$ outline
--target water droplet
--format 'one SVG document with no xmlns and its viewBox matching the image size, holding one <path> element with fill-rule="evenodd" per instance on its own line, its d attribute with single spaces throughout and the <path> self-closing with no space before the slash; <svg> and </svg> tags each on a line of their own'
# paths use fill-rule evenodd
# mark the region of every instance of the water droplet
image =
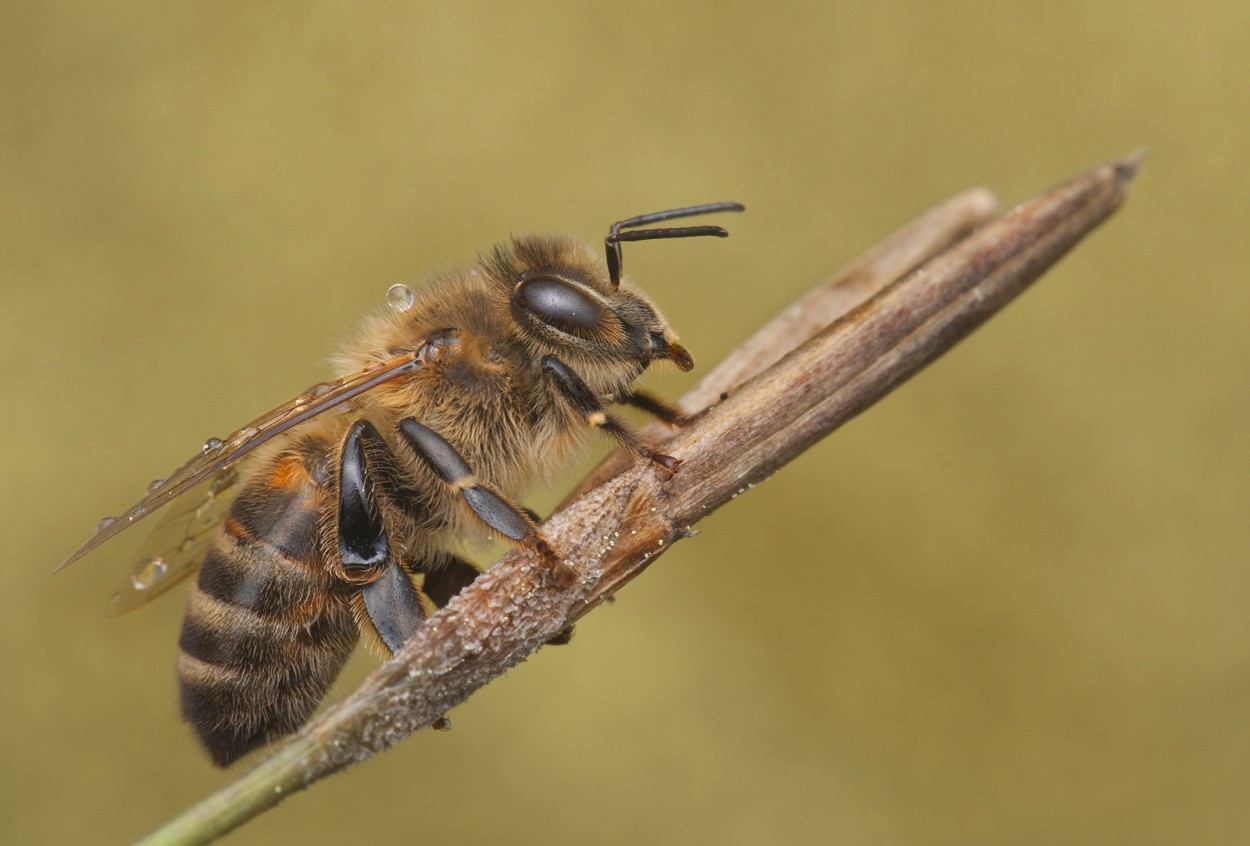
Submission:
<svg viewBox="0 0 1250 846">
<path fill-rule="evenodd" d="M 149 590 L 159 583 L 168 571 L 168 566 L 165 560 L 159 556 L 140 562 L 136 565 L 131 577 L 132 584 L 137 591 Z"/>
<path fill-rule="evenodd" d="M 201 528 L 206 528 L 210 526 L 215 522 L 218 511 L 218 505 L 214 498 L 208 498 L 195 509 L 195 517 L 196 525 Z"/>
<path fill-rule="evenodd" d="M 334 388 L 331 384 L 326 382 L 322 382 L 315 385 L 305 391 L 304 396 L 311 398 L 318 398 L 330 392 Z"/>
<path fill-rule="evenodd" d="M 233 485 L 237 479 L 238 473 L 236 469 L 232 468 L 217 475 L 210 484 L 209 491 L 209 496 L 214 497 L 222 491 Z"/>
<path fill-rule="evenodd" d="M 480 270 L 476 267 L 471 267 L 468 272 L 469 276 L 476 277 L 480 275 Z"/>
<path fill-rule="evenodd" d="M 433 721 L 431 728 L 436 731 L 450 731 L 452 727 L 450 719 L 446 716 L 442 716 Z"/>
<path fill-rule="evenodd" d="M 196 544 L 195 539 L 188 537 L 181 542 L 178 548 L 180 552 L 186 553 L 194 549 Z"/>
<path fill-rule="evenodd" d="M 259 434 L 259 430 L 257 428 L 249 426 L 238 431 L 232 439 L 233 442 L 240 443 L 247 441 Z"/>
<path fill-rule="evenodd" d="M 210 437 L 203 443 L 203 452 L 206 454 L 210 454 L 221 449 L 223 445 L 223 441 L 221 439 L 214 437 Z"/>
<path fill-rule="evenodd" d="M 96 532 L 101 532 L 105 530 L 116 521 L 117 518 L 112 516 L 104 516 L 98 523 L 96 527 Z"/>
<path fill-rule="evenodd" d="M 145 491 L 149 494 L 153 494 L 164 484 L 165 480 L 162 478 L 156 478 L 149 483 Z"/>
<path fill-rule="evenodd" d="M 401 313 L 406 311 L 412 307 L 415 299 L 413 292 L 406 284 L 398 283 L 389 287 L 386 293 L 386 300 L 388 305 L 394 310 Z"/>
</svg>

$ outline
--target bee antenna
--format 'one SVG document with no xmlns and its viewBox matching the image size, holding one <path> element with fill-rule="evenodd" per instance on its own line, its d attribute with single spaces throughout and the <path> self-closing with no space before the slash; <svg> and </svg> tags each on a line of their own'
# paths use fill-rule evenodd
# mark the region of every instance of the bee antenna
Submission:
<svg viewBox="0 0 1250 846">
<path fill-rule="evenodd" d="M 625 219 L 612 224 L 605 239 L 605 248 L 610 281 L 614 288 L 619 287 L 623 262 L 621 246 L 622 242 L 706 236 L 727 237 L 728 231 L 718 226 L 697 226 L 627 231 L 623 230 L 669 220 L 727 211 L 744 211 L 746 206 L 737 202 L 718 202 L 655 212 Z"/>
</svg>

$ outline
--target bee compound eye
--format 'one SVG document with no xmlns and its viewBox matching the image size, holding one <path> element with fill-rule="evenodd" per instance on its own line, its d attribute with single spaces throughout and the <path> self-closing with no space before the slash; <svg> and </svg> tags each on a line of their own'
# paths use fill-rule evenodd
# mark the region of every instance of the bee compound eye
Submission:
<svg viewBox="0 0 1250 846">
<path fill-rule="evenodd" d="M 528 313 L 548 324 L 564 331 L 573 331 L 603 325 L 605 318 L 602 305 L 569 283 L 551 276 L 539 276 L 521 281 L 517 286 L 513 296 L 514 304 Z"/>
</svg>

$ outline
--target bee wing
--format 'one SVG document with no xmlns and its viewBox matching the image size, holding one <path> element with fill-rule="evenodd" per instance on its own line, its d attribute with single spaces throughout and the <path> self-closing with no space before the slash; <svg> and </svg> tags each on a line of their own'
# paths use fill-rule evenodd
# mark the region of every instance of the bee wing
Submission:
<svg viewBox="0 0 1250 846">
<path fill-rule="evenodd" d="M 388 359 L 350 376 L 330 382 L 319 383 L 293 399 L 263 415 L 223 440 L 211 439 L 205 443 L 202 453 L 187 461 L 166 479 L 153 484 L 143 498 L 117 517 L 102 520 L 93 536 L 57 567 L 58 571 L 201 483 L 232 467 L 248 453 L 282 432 L 349 401 L 382 383 L 413 371 L 424 362 L 425 346 L 417 351 Z"/>
<path fill-rule="evenodd" d="M 108 611 L 114 617 L 130 612 L 165 592 L 198 570 L 206 554 L 213 533 L 229 513 L 230 505 L 238 491 L 238 471 L 234 468 L 229 468 L 201 485 L 170 508 L 140 546 L 133 559 L 124 580 L 110 596 Z"/>
</svg>

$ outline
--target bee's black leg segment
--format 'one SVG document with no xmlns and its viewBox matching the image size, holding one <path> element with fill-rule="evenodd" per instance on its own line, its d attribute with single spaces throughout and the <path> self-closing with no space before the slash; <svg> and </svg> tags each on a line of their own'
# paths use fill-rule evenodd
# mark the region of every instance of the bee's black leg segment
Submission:
<svg viewBox="0 0 1250 846">
<path fill-rule="evenodd" d="M 693 419 L 686 415 L 678 408 L 646 391 L 639 390 L 622 393 L 616 401 L 620 404 L 627 405 L 637 408 L 650 414 L 662 421 L 673 426 L 685 426 Z"/>
<path fill-rule="evenodd" d="M 364 605 L 370 620 L 379 638 L 391 653 L 395 653 L 418 630 L 425 618 L 425 612 L 420 595 L 406 572 L 398 564 L 384 567 L 381 577 L 361 588 Z"/>
<path fill-rule="evenodd" d="M 393 558 L 381 511 L 375 497 L 376 469 L 371 470 L 369 453 L 377 460 L 389 455 L 389 448 L 375 428 L 368 421 L 355 422 L 344 441 L 340 457 L 338 520 L 338 540 L 340 561 L 347 577 L 362 581 L 361 595 L 366 612 L 380 640 L 394 654 L 424 621 L 425 612 L 420 595 L 407 573 Z"/>
<path fill-rule="evenodd" d="M 462 590 L 475 580 L 480 573 L 474 565 L 454 555 L 446 554 L 436 562 L 432 562 L 424 567 L 425 571 L 424 590 L 427 596 L 440 608 L 444 606 Z"/>
<path fill-rule="evenodd" d="M 399 423 L 399 433 L 413 450 L 448 486 L 458 491 L 478 518 L 499 534 L 513 541 L 529 543 L 551 565 L 561 582 L 571 585 L 576 578 L 575 572 L 560 560 L 538 532 L 533 522 L 525 512 L 491 489 L 479 483 L 466 462 L 447 441 L 435 432 L 412 418 L 406 418 Z"/>
<path fill-rule="evenodd" d="M 478 482 L 465 461 L 448 442 L 435 432 L 411 418 L 405 418 L 399 425 L 400 435 L 446 484 L 459 491 L 476 515 L 496 532 L 514 541 L 520 541 L 533 532 L 533 525 L 525 513 L 498 494 Z"/>
<path fill-rule="evenodd" d="M 542 360 L 542 369 L 554 382 L 561 394 L 573 409 L 583 416 L 587 423 L 600 429 L 638 456 L 647 458 L 667 470 L 672 471 L 680 464 L 680 460 L 651 449 L 641 442 L 621 421 L 605 411 L 599 399 L 575 372 L 554 355 L 547 355 Z"/>
<path fill-rule="evenodd" d="M 359 420 L 353 424 L 343 444 L 340 459 L 340 478 L 338 512 L 338 537 L 339 553 L 344 569 L 349 575 L 360 574 L 383 566 L 390 560 L 391 552 L 380 511 L 374 498 L 365 445 L 371 441 L 386 445 L 376 430 L 368 421 Z"/>
</svg>

